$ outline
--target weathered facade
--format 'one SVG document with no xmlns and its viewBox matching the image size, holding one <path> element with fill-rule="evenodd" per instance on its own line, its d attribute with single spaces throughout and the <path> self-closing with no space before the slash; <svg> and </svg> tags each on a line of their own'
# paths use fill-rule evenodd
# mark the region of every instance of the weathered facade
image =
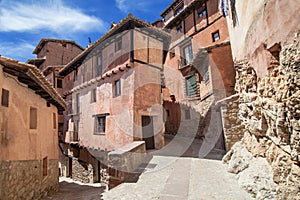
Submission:
<svg viewBox="0 0 300 200">
<path fill-rule="evenodd" d="M 0 157 L 0 199 L 39 199 L 51 192 L 58 190 L 58 142 L 57 138 L 58 134 L 58 110 L 64 110 L 66 104 L 63 100 L 41 73 L 35 66 L 23 63 L 0 56 L 0 85 L 1 89 L 0 124 L 0 142 L 1 146 Z"/>
<path fill-rule="evenodd" d="M 73 165 L 68 167 L 72 170 L 72 177 L 77 176 L 74 172 L 74 159 L 82 165 L 92 166 L 94 173 L 92 182 L 100 181 L 101 175 L 95 175 L 101 173 L 101 165 L 115 166 L 111 161 L 117 150 L 138 141 L 146 141 L 131 148 L 125 148 L 130 152 L 140 148 L 141 153 L 147 149 L 160 149 L 164 144 L 163 132 L 164 132 L 161 85 L 161 75 L 163 68 L 164 51 L 167 34 L 130 15 L 117 25 L 112 26 L 111 30 L 64 67 L 59 74 L 64 77 L 64 94 L 69 104 L 69 111 L 65 118 L 65 141 L 78 147 L 79 157 L 71 156 Z M 110 170 L 111 179 L 122 179 L 120 173 L 115 173 Z M 92 155 L 81 156 L 83 151 Z M 139 159 L 132 159 L 134 163 Z"/>
<path fill-rule="evenodd" d="M 63 77 L 58 76 L 59 69 L 60 70 L 68 63 L 78 55 L 85 49 L 79 45 L 75 42 L 71 40 L 66 40 L 46 38 L 42 38 L 36 47 L 33 52 L 37 58 L 28 60 L 27 63 L 32 64 L 38 67 L 45 76 L 46 78 L 52 85 L 57 91 L 62 96 L 63 81 Z M 59 136 L 62 137 L 64 119 L 63 117 L 63 113 L 59 111 L 58 120 L 58 126 Z"/>
<path fill-rule="evenodd" d="M 219 13 L 217 0 L 196 0 L 192 1 L 188 0 L 176 0 L 161 15 L 164 19 L 164 30 L 170 33 L 172 36 L 169 52 L 166 59 L 164 70 L 165 89 L 164 90 L 164 107 L 166 111 L 166 133 L 186 135 L 202 138 L 211 144 L 213 148 L 224 149 L 222 127 L 220 117 L 220 112 L 214 108 L 214 102 L 233 94 L 235 81 L 234 77 L 235 73 L 233 65 L 226 18 Z M 160 22 L 155 22 L 159 26 Z"/>
<path fill-rule="evenodd" d="M 223 112 L 226 139 L 230 148 L 235 141 L 242 140 L 236 143 L 224 159 L 229 165 L 229 171 L 239 174 L 239 181 L 244 188 L 258 199 L 299 199 L 300 189 L 299 145 L 300 125 L 299 121 L 300 89 L 299 81 L 300 41 L 299 29 L 300 15 L 300 4 L 296 1 L 290 1 L 287 5 L 286 1 L 279 0 L 263 1 L 229 1 L 228 7 L 229 17 L 227 17 L 236 72 L 236 84 L 235 89 L 238 95 L 220 102 Z M 235 130 L 239 130 L 237 135 Z"/>
</svg>

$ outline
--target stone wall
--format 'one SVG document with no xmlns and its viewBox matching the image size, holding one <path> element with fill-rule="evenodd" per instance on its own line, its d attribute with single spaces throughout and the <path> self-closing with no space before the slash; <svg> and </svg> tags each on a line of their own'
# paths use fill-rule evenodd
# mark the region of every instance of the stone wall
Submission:
<svg viewBox="0 0 300 200">
<path fill-rule="evenodd" d="M 145 142 L 143 141 L 136 141 L 132 143 L 121 148 L 111 152 L 108 154 L 109 180 L 109 188 L 112 188 L 123 182 L 135 180 L 137 175 L 140 175 L 136 171 L 138 168 L 144 161 L 146 157 L 146 149 Z"/>
<path fill-rule="evenodd" d="M 244 134 L 244 125 L 240 122 L 242 121 L 238 118 L 239 104 L 239 96 L 237 95 L 233 95 L 232 97 L 224 99 L 224 100 L 217 102 L 216 107 L 220 109 L 222 119 L 222 123 L 223 131 L 225 142 L 225 146 L 226 150 L 230 150 L 234 144 L 242 139 Z"/>
<path fill-rule="evenodd" d="M 241 120 L 240 127 L 243 127 L 244 135 L 242 141 L 232 148 L 224 159 L 225 162 L 229 163 L 229 171 L 239 173 L 239 177 L 247 176 L 252 183 L 245 186 L 249 192 L 258 199 L 300 199 L 300 127 L 300 78 L 299 74 L 300 68 L 300 51 L 299 32 L 293 42 L 283 44 L 278 59 L 278 63 L 273 62 L 269 63 L 269 74 L 260 79 L 256 77 L 256 72 L 248 60 L 244 60 L 240 62 L 236 62 L 237 80 L 236 90 L 239 94 L 239 108 L 237 112 L 233 108 L 232 113 L 239 117 L 236 121 Z M 256 162 L 258 158 L 263 158 L 268 165 L 251 173 L 247 172 L 251 163 Z M 259 171 L 268 168 L 269 166 L 271 170 L 271 180 L 265 175 L 258 174 Z M 250 152 L 250 158 L 245 160 L 241 154 L 241 148 L 245 148 L 245 151 Z M 237 170 L 230 170 L 233 166 L 237 167 L 246 166 L 241 169 Z M 257 179 L 251 179 L 255 175 Z M 264 185 L 269 182 L 269 186 Z M 239 163 L 234 165 L 231 163 Z M 268 169 L 265 173 L 268 174 Z M 257 182 L 258 178 L 261 181 Z"/>
<path fill-rule="evenodd" d="M 48 160 L 47 163 L 48 166 L 47 171 L 47 176 L 43 176 L 43 166 L 42 161 L 38 160 L 32 160 L 28 161 L 2 161 L 0 164 L 0 182 L 1 186 L 0 195 L 0 199 L 14 200 L 21 199 L 29 200 L 36 199 L 40 199 L 48 194 L 58 190 L 58 160 Z"/>
</svg>

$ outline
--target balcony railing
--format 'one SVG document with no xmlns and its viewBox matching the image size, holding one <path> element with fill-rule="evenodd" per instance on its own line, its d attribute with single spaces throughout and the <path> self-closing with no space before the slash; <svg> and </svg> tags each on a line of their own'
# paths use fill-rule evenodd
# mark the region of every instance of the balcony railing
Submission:
<svg viewBox="0 0 300 200">
<path fill-rule="evenodd" d="M 178 60 L 178 69 L 182 69 L 192 64 L 192 62 L 187 62 L 189 61 L 184 58 L 182 58 Z"/>
</svg>

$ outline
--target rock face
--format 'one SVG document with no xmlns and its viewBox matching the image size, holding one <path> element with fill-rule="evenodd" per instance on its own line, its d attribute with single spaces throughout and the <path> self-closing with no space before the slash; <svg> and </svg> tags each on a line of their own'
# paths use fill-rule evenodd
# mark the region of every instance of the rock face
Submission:
<svg viewBox="0 0 300 200">
<path fill-rule="evenodd" d="M 299 33 L 297 33 L 293 42 L 289 44 L 284 44 L 278 52 L 271 51 L 270 56 L 273 56 L 270 63 L 268 75 L 260 79 L 256 75 L 255 71 L 248 60 L 236 62 L 237 79 L 236 90 L 239 95 L 236 112 L 231 111 L 230 115 L 237 117 L 236 121 L 240 120 L 240 124 L 233 124 L 232 127 L 240 127 L 244 134 L 241 142 L 235 144 L 224 158 L 224 162 L 228 163 L 228 171 L 239 174 L 240 185 L 257 198 L 255 199 L 300 199 L 300 108 L 300 50 Z M 225 138 L 229 134 L 225 132 Z"/>
</svg>

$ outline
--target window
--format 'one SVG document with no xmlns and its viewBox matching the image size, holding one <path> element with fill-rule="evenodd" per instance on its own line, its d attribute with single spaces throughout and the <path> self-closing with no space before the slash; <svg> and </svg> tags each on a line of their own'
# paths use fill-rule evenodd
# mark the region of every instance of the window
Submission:
<svg viewBox="0 0 300 200">
<path fill-rule="evenodd" d="M 97 76 L 100 76 L 102 73 L 102 58 L 101 54 L 97 56 L 97 68 L 96 66 L 97 72 Z"/>
<path fill-rule="evenodd" d="M 2 106 L 7 107 L 9 106 L 9 91 L 5 89 L 2 89 L 2 93 L 1 104 Z"/>
<path fill-rule="evenodd" d="M 182 5 L 176 10 L 175 11 L 175 16 L 179 14 L 184 8 L 184 5 Z"/>
<path fill-rule="evenodd" d="M 184 57 L 184 64 L 187 65 L 191 63 L 193 59 L 193 53 L 192 46 L 191 44 L 187 46 L 183 49 Z"/>
<path fill-rule="evenodd" d="M 115 47 L 115 52 L 116 52 L 122 49 L 122 38 L 118 38 L 117 40 L 116 38 Z"/>
<path fill-rule="evenodd" d="M 106 115 L 98 115 L 100 116 L 96 116 L 95 121 L 95 134 L 103 134 L 105 133 L 106 119 Z"/>
<path fill-rule="evenodd" d="M 42 165 L 43 163 L 43 176 L 47 176 L 47 157 L 44 157 L 43 160 Z"/>
<path fill-rule="evenodd" d="M 53 129 L 56 129 L 57 124 L 56 123 L 56 113 L 53 113 Z"/>
<path fill-rule="evenodd" d="M 30 129 L 37 129 L 37 109 L 32 107 L 30 107 Z"/>
<path fill-rule="evenodd" d="M 203 79 L 206 85 L 207 84 L 209 83 L 209 71 L 207 70 L 204 75 Z"/>
<path fill-rule="evenodd" d="M 96 88 L 95 88 L 91 90 L 91 102 L 93 102 L 91 103 L 96 102 L 97 98 L 97 92 Z"/>
<path fill-rule="evenodd" d="M 207 14 L 207 13 L 206 9 L 202 8 L 198 9 L 198 17 L 200 18 Z"/>
<path fill-rule="evenodd" d="M 57 79 L 57 88 L 62 88 L 62 84 L 63 84 L 61 79 Z"/>
<path fill-rule="evenodd" d="M 182 26 L 181 25 L 177 27 L 177 31 L 178 33 L 182 33 Z"/>
<path fill-rule="evenodd" d="M 80 113 L 80 95 L 78 92 L 76 95 L 76 100 L 75 105 L 76 103 L 75 107 L 76 105 L 76 112 L 77 114 Z"/>
<path fill-rule="evenodd" d="M 170 51 L 169 54 L 170 58 L 174 58 L 175 56 L 175 50 L 174 49 Z"/>
<path fill-rule="evenodd" d="M 120 79 L 116 81 L 115 80 L 114 87 L 114 96 L 116 97 L 121 95 L 121 79 Z"/>
<path fill-rule="evenodd" d="M 187 120 L 191 119 L 190 109 L 185 109 L 185 119 Z"/>
<path fill-rule="evenodd" d="M 186 95 L 189 97 L 193 96 L 197 94 L 198 94 L 198 90 L 196 76 L 194 75 L 191 76 L 186 78 Z"/>
<path fill-rule="evenodd" d="M 213 42 L 215 42 L 219 40 L 220 38 L 219 31 L 215 31 L 217 32 L 212 33 L 212 38 Z"/>
</svg>

